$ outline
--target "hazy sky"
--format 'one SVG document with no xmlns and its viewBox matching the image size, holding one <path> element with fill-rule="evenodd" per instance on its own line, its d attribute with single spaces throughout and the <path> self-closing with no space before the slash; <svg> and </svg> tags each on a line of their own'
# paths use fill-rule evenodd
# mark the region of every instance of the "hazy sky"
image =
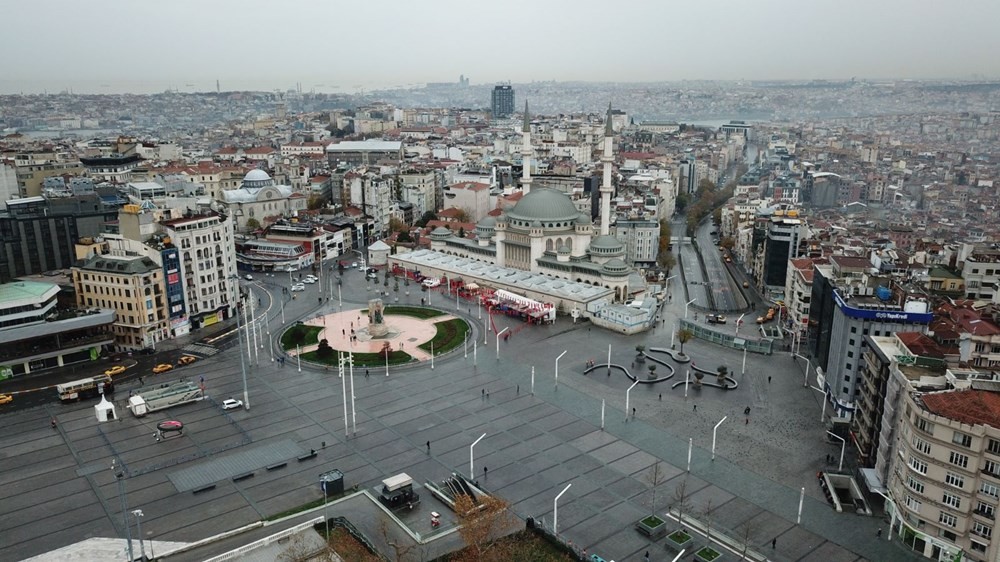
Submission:
<svg viewBox="0 0 1000 562">
<path fill-rule="evenodd" d="M 1000 78 L 1000 0 L 931 1 L 927 0 L 450 0 L 322 0 L 312 1 L 218 0 L 120 1 L 102 0 L 27 0 L 2 3 L 4 27 L 0 37 L 0 92 L 54 90 L 69 86 L 80 91 L 138 89 L 160 91 L 168 84 L 214 89 L 216 78 L 227 88 L 304 86 L 378 86 L 456 80 L 463 73 L 475 83 L 542 80 L 647 81 L 690 79 L 760 79 L 882 77 Z"/>
</svg>

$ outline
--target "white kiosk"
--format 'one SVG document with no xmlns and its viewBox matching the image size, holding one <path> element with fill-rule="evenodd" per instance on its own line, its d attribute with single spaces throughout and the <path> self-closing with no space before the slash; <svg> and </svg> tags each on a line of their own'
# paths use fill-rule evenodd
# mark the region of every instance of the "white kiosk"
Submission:
<svg viewBox="0 0 1000 562">
<path fill-rule="evenodd" d="M 112 421 L 117 419 L 114 405 L 106 400 L 106 397 L 102 394 L 101 402 L 94 406 L 97 419 L 97 421 L 102 422 Z"/>
</svg>

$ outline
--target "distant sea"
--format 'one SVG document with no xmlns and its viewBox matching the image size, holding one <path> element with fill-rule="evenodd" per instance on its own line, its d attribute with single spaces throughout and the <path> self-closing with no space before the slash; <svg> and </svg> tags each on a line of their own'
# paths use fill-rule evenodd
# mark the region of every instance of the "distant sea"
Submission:
<svg viewBox="0 0 1000 562">
<path fill-rule="evenodd" d="M 212 92 L 216 91 L 216 80 L 153 81 L 135 80 L 102 81 L 96 80 L 18 80 L 0 79 L 0 94 L 55 94 L 59 93 L 90 94 L 152 94 L 173 91 L 183 93 Z M 289 80 L 223 80 L 219 80 L 219 90 L 224 91 L 282 91 L 295 90 L 300 83 L 302 92 L 354 94 L 363 91 L 386 88 L 402 88 L 420 86 L 403 84 L 394 85 L 369 83 L 349 84 L 338 84 L 332 79 L 325 83 L 321 81 Z"/>
</svg>

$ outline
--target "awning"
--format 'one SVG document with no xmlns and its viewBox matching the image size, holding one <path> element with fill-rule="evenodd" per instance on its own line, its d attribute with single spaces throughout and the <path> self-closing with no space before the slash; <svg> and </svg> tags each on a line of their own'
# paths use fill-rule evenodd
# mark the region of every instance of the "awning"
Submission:
<svg viewBox="0 0 1000 562">
<path fill-rule="evenodd" d="M 471 290 L 478 290 L 479 288 L 479 286 L 475 283 L 471 283 L 467 285 L 465 285 L 465 287 L 466 289 Z"/>
<path fill-rule="evenodd" d="M 875 469 L 869 468 L 861 468 L 860 471 L 864 481 L 869 490 L 875 493 L 885 494 L 887 492 L 887 488 L 883 484 Z"/>
</svg>

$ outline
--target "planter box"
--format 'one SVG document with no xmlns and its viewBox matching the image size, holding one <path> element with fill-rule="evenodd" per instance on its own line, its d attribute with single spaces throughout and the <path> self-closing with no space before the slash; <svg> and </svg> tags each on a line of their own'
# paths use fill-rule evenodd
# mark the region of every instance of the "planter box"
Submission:
<svg viewBox="0 0 1000 562">
<path fill-rule="evenodd" d="M 689 533 L 683 530 L 678 530 L 667 536 L 666 545 L 667 547 L 672 549 L 677 552 L 686 549 L 690 547 L 693 539 Z"/>
<path fill-rule="evenodd" d="M 636 530 L 650 538 L 652 540 L 657 540 L 665 536 L 667 530 L 666 525 L 666 521 L 656 516 L 649 516 L 637 522 L 635 526 Z"/>
<path fill-rule="evenodd" d="M 706 546 L 696 552 L 695 559 L 701 562 L 719 562 L 722 557 L 721 553 L 711 547 Z"/>
</svg>

